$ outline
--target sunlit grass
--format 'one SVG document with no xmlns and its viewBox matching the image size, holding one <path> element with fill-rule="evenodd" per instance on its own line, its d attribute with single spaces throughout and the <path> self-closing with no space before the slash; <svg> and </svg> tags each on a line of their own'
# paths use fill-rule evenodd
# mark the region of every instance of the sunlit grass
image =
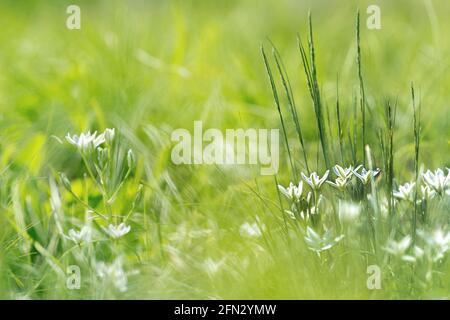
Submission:
<svg viewBox="0 0 450 320">
<path fill-rule="evenodd" d="M 336 7 L 330 1 L 216 2 L 162 2 L 82 1 L 82 30 L 70 31 L 65 28 L 65 7 L 70 3 L 55 3 L 3 1 L 0 7 L 0 19 L 8 28 L 1 28 L 0 88 L 0 297 L 5 298 L 380 298 L 448 298 L 450 278 L 448 252 L 439 258 L 438 243 L 444 243 L 449 221 L 449 199 L 444 189 L 439 192 L 440 167 L 445 178 L 448 166 L 449 54 L 450 44 L 445 31 L 449 30 L 448 3 L 415 1 L 382 1 L 382 30 L 370 31 L 365 28 L 365 8 L 371 2 L 357 1 Z M 281 128 L 280 112 L 286 137 L 280 137 L 282 160 L 278 177 L 260 177 L 257 170 L 248 167 L 174 166 L 170 159 L 172 129 L 183 127 L 191 131 L 194 120 L 201 120 L 212 128 Z M 82 151 L 67 141 L 64 136 L 97 131 L 100 135 L 108 128 L 115 128 L 115 157 L 108 151 Z M 378 264 L 382 271 L 381 291 L 367 289 L 367 265 Z M 81 267 L 81 288 L 75 291 L 66 287 L 68 265 Z M 316 171 L 321 178 L 328 169 L 328 179 L 315 191 L 304 178 Z M 291 199 L 276 186 L 287 188 L 291 180 L 297 188 L 302 180 L 302 192 Z M 270 66 L 280 105 L 277 109 L 265 67 Z M 336 164 L 354 169 L 338 181 Z M 363 180 L 361 164 L 368 170 L 382 169 L 380 173 Z M 360 7 L 360 43 L 356 41 L 355 14 Z M 312 16 L 312 33 L 308 32 L 308 10 Z M 262 43 L 266 54 L 266 66 L 259 50 Z M 133 160 L 127 158 L 128 149 L 133 151 Z M 358 71 L 358 46 L 362 58 Z"/>
</svg>

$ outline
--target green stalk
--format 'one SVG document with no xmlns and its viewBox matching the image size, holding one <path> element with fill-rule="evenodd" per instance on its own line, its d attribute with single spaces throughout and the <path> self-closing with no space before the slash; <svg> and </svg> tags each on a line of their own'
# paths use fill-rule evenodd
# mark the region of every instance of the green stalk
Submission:
<svg viewBox="0 0 450 320">
<path fill-rule="evenodd" d="M 415 149 L 414 167 L 415 173 L 415 182 L 416 180 L 415 188 L 414 205 L 414 209 L 412 225 L 412 238 L 414 243 L 416 238 L 417 218 L 418 207 L 417 203 L 419 190 L 419 161 L 420 139 L 420 104 L 419 106 L 419 110 L 416 109 L 415 97 L 415 93 L 413 83 L 411 85 L 411 92 L 414 116 L 413 118 Z"/>
<path fill-rule="evenodd" d="M 272 90 L 274 98 L 277 108 L 281 123 L 286 146 L 288 154 L 290 164 L 293 176 L 296 182 L 298 178 L 298 174 L 292 157 L 288 140 L 287 135 L 285 124 L 281 109 L 278 93 L 273 77 L 271 69 L 263 46 L 261 44 L 261 51 L 265 65 L 266 71 L 268 75 Z"/>
<path fill-rule="evenodd" d="M 302 150 L 306 168 L 308 175 L 311 173 L 309 167 L 305 148 L 304 141 L 296 106 L 289 79 L 286 70 L 282 61 L 279 53 L 272 43 L 273 51 L 273 55 L 284 87 L 290 108 L 291 115 L 293 120 Z"/>
<path fill-rule="evenodd" d="M 386 147 L 386 151 L 387 182 L 388 200 L 389 222 L 389 232 L 391 229 L 391 224 L 393 216 L 394 211 L 393 204 L 393 192 L 394 170 L 394 155 L 393 157 L 394 149 L 394 140 L 393 142 L 396 108 L 396 103 L 393 108 L 389 100 L 386 104 L 387 128 L 387 136 L 388 144 Z"/>
<path fill-rule="evenodd" d="M 366 142 L 366 121 L 365 116 L 366 102 L 364 84 L 362 74 L 361 50 L 360 45 L 360 19 L 359 8 L 357 14 L 356 29 L 357 51 L 357 58 L 358 74 L 360 93 L 360 106 L 362 118 L 362 146 L 363 164 L 366 165 L 366 155 L 364 150 Z"/>
<path fill-rule="evenodd" d="M 371 188 L 372 208 L 375 214 L 375 220 L 376 222 L 380 221 L 379 207 L 378 203 L 378 199 L 376 190 L 375 177 L 372 177 L 370 181 Z M 374 224 L 373 218 L 370 214 L 370 210 L 371 209 L 367 208 L 369 220 L 369 224 L 370 230 L 372 234 L 372 240 L 373 248 L 376 256 L 377 250 L 377 239 L 376 230 Z M 365 149 L 366 153 L 366 157 L 368 161 L 369 170 L 373 170 L 373 163 L 370 148 L 368 144 Z"/>
<path fill-rule="evenodd" d="M 319 134 L 323 154 L 326 166 L 328 169 L 330 166 L 329 155 L 325 122 L 323 112 L 323 107 L 320 96 L 320 92 L 318 84 L 316 63 L 315 62 L 315 54 L 313 34 L 311 14 L 309 13 L 308 17 L 309 21 L 309 34 L 308 38 L 309 60 L 307 56 L 306 51 L 299 36 L 298 37 L 298 43 L 305 74 L 307 78 L 308 86 L 313 103 Z"/>
<path fill-rule="evenodd" d="M 343 148 L 343 143 L 342 138 L 343 134 L 341 122 L 340 108 L 339 93 L 339 82 L 337 78 L 336 91 L 336 111 L 337 121 L 338 135 L 338 139 L 340 151 L 341 162 L 344 163 Z"/>
</svg>

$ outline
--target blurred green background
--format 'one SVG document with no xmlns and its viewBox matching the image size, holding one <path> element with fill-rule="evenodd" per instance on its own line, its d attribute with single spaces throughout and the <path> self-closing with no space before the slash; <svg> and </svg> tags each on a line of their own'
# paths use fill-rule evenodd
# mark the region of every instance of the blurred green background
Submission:
<svg viewBox="0 0 450 320">
<path fill-rule="evenodd" d="M 326 292 L 320 291 L 331 278 L 321 278 L 323 286 L 315 289 L 310 276 L 296 274 L 298 281 L 292 284 L 290 277 L 276 278 L 272 273 L 287 262 L 281 259 L 268 269 L 254 247 L 249 248 L 233 235 L 242 222 L 264 213 L 267 208 L 255 206 L 256 197 L 251 190 L 258 190 L 260 182 L 271 195 L 275 195 L 272 177 L 258 177 L 257 172 L 246 168 L 176 167 L 170 163 L 170 131 L 180 127 L 192 130 L 194 120 L 203 120 L 205 127 L 230 128 L 279 128 L 279 122 L 260 52 L 260 44 L 268 46 L 267 37 L 277 46 L 285 62 L 299 109 L 307 146 L 313 156 L 317 147 L 317 133 L 312 106 L 297 46 L 296 34 L 306 37 L 308 12 L 312 13 L 319 79 L 324 101 L 334 110 L 337 77 L 345 124 L 351 121 L 352 104 L 358 92 L 356 61 L 355 20 L 357 8 L 361 11 L 363 72 L 369 104 L 373 113 L 382 112 L 385 99 L 398 100 L 395 158 L 398 174 L 409 177 L 413 167 L 414 148 L 410 83 L 414 82 L 422 103 L 422 162 L 429 168 L 449 165 L 450 41 L 448 34 L 450 30 L 450 2 L 425 0 L 372 1 L 233 1 L 24 1 L 2 0 L 0 6 L 0 156 L 2 216 L 1 237 L 9 238 L 11 228 L 6 215 L 11 205 L 6 183 L 21 181 L 46 181 L 51 171 L 64 171 L 74 179 L 81 177 L 82 165 L 71 148 L 58 142 L 67 132 L 76 133 L 115 127 L 125 134 L 144 161 L 143 170 L 160 184 L 165 184 L 176 200 L 171 199 L 164 215 L 168 230 L 192 226 L 212 229 L 214 235 L 207 240 L 187 242 L 176 252 L 193 258 L 223 253 L 237 244 L 244 246 L 236 255 L 246 257 L 252 252 L 245 278 L 248 284 L 244 289 L 237 283 L 231 290 L 226 284 L 237 279 L 230 274 L 216 279 L 212 285 L 203 274 L 183 275 L 183 281 L 170 284 L 171 277 L 160 270 L 148 271 L 152 289 L 136 286 L 133 293 L 141 297 L 187 297 L 191 289 L 196 297 L 335 297 L 340 295 L 339 286 Z M 381 30 L 369 30 L 365 27 L 366 9 L 372 3 L 381 7 Z M 81 30 L 68 30 L 66 9 L 72 3 L 81 7 Z M 348 292 L 348 297 L 364 297 L 368 292 L 357 288 Z M 279 168 L 282 179 L 289 174 L 284 160 Z M 2 252 L 7 252 L 11 243 L 5 240 Z M 0 266 L 5 266 L 1 259 L 8 260 L 8 254 L 1 254 Z M 155 282 L 153 277 L 155 272 L 162 278 Z"/>
<path fill-rule="evenodd" d="M 319 77 L 326 101 L 333 106 L 338 76 L 343 104 L 350 104 L 357 90 L 354 25 L 356 8 L 360 8 L 363 22 L 362 35 L 363 69 L 368 98 L 374 105 L 381 104 L 386 97 L 399 100 L 399 124 L 407 133 L 412 124 L 409 100 L 409 82 L 414 81 L 422 99 L 423 115 L 424 152 L 433 152 L 433 157 L 427 157 L 430 166 L 443 162 L 445 153 L 432 150 L 448 150 L 449 40 L 446 33 L 450 28 L 446 15 L 450 5 L 444 1 L 377 1 L 382 13 L 382 30 L 366 30 L 365 25 L 365 10 L 371 1 L 232 1 L 78 1 L 81 11 L 81 30 L 68 30 L 65 25 L 69 1 L 48 2 L 36 1 L 1 1 L 1 16 L 0 93 L 2 166 L 14 159 L 17 165 L 29 167 L 36 173 L 46 164 L 57 165 L 65 156 L 54 149 L 50 136 L 110 126 L 127 126 L 137 134 L 145 124 L 192 128 L 193 120 L 202 118 L 207 126 L 225 128 L 260 126 L 277 127 L 278 120 L 258 46 L 268 37 L 276 44 L 286 62 L 302 116 L 309 120 L 313 113 L 297 48 L 296 33 L 306 36 L 307 12 L 311 10 L 315 31 Z M 308 139 L 315 139 L 314 122 L 304 120 Z M 407 151 L 399 148 L 396 154 L 401 155 Z M 408 148 L 401 140 L 399 147 Z"/>
</svg>

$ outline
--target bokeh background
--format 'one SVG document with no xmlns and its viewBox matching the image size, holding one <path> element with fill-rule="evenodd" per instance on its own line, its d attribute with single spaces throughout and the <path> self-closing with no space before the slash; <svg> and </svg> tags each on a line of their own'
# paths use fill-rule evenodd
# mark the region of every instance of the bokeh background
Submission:
<svg viewBox="0 0 450 320">
<path fill-rule="evenodd" d="M 180 297 L 220 297 L 230 298 L 257 297 L 336 297 L 340 295 L 339 286 L 325 290 L 328 278 L 323 278 L 323 286 L 314 286 L 308 277 L 297 274 L 293 283 L 294 268 L 283 277 L 276 270 L 287 261 L 281 260 L 269 267 L 264 259 L 269 259 L 236 235 L 239 225 L 257 215 L 263 216 L 268 209 L 256 204 L 254 192 L 261 187 L 274 197 L 273 177 L 258 177 L 258 171 L 247 168 L 177 167 L 171 163 L 169 138 L 172 130 L 180 127 L 192 130 L 194 120 L 203 120 L 204 126 L 220 128 L 279 128 L 279 122 L 260 52 L 261 43 L 270 50 L 268 38 L 277 46 L 287 68 L 301 116 L 307 147 L 313 160 L 318 142 L 313 110 L 297 46 L 297 32 L 306 39 L 308 11 L 312 14 L 319 79 L 324 101 L 334 110 L 337 78 L 345 124 L 352 121 L 352 105 L 358 93 L 356 61 L 355 20 L 357 8 L 361 13 L 361 40 L 364 80 L 371 113 L 382 113 L 385 100 L 398 101 L 395 147 L 396 170 L 400 176 L 410 176 L 413 167 L 414 147 L 410 85 L 413 80 L 422 106 L 422 141 L 421 160 L 428 168 L 449 165 L 450 43 L 450 2 L 426 0 L 331 1 L 255 1 L 23 1 L 3 0 L 0 4 L 0 165 L 1 180 L 0 237 L 2 244 L 0 259 L 3 295 L 11 294 L 11 265 L 19 267 L 21 262 L 17 252 L 11 251 L 14 244 L 8 184 L 28 185 L 22 192 L 32 206 L 45 198 L 44 184 L 53 172 L 64 171 L 74 180 L 82 176 L 82 163 L 69 146 L 59 142 L 67 132 L 76 133 L 115 127 L 127 137 L 141 158 L 141 170 L 161 187 L 169 198 L 161 210 L 167 233 L 182 234 L 194 228 L 213 230 L 205 239 L 192 238 L 173 249 L 171 267 L 151 266 L 140 274 L 149 285 L 142 287 L 137 279 L 130 296 L 157 298 Z M 194 262 L 225 253 L 248 259 L 239 277 L 230 272 L 212 281 L 202 272 L 186 274 L 185 264 L 195 269 Z M 366 9 L 369 4 L 380 5 L 382 29 L 369 31 L 365 26 Z M 81 7 L 81 30 L 68 30 L 66 9 L 72 3 Z M 364 288 L 347 292 L 347 297 L 364 297 L 368 295 Z M 280 167 L 281 181 L 289 173 L 284 159 Z M 38 213 L 35 221 L 46 218 L 45 213 Z M 47 290 L 42 297 L 53 297 Z"/>
</svg>

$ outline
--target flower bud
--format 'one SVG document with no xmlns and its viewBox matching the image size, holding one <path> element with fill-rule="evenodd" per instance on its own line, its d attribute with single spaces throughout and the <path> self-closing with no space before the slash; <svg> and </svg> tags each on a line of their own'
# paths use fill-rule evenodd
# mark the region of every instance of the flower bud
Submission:
<svg viewBox="0 0 450 320">
<path fill-rule="evenodd" d="M 131 170 L 134 167 L 136 159 L 135 160 L 135 156 L 132 150 L 130 149 L 129 149 L 127 154 L 127 158 L 128 166 Z"/>
<path fill-rule="evenodd" d="M 115 134 L 115 128 L 109 129 L 111 128 L 107 128 L 104 133 L 106 143 L 109 145 L 112 145 L 114 140 Z"/>
<path fill-rule="evenodd" d="M 71 191 L 71 185 L 70 181 L 64 173 L 60 172 L 59 175 L 60 181 L 63 186 L 69 191 Z"/>
</svg>

